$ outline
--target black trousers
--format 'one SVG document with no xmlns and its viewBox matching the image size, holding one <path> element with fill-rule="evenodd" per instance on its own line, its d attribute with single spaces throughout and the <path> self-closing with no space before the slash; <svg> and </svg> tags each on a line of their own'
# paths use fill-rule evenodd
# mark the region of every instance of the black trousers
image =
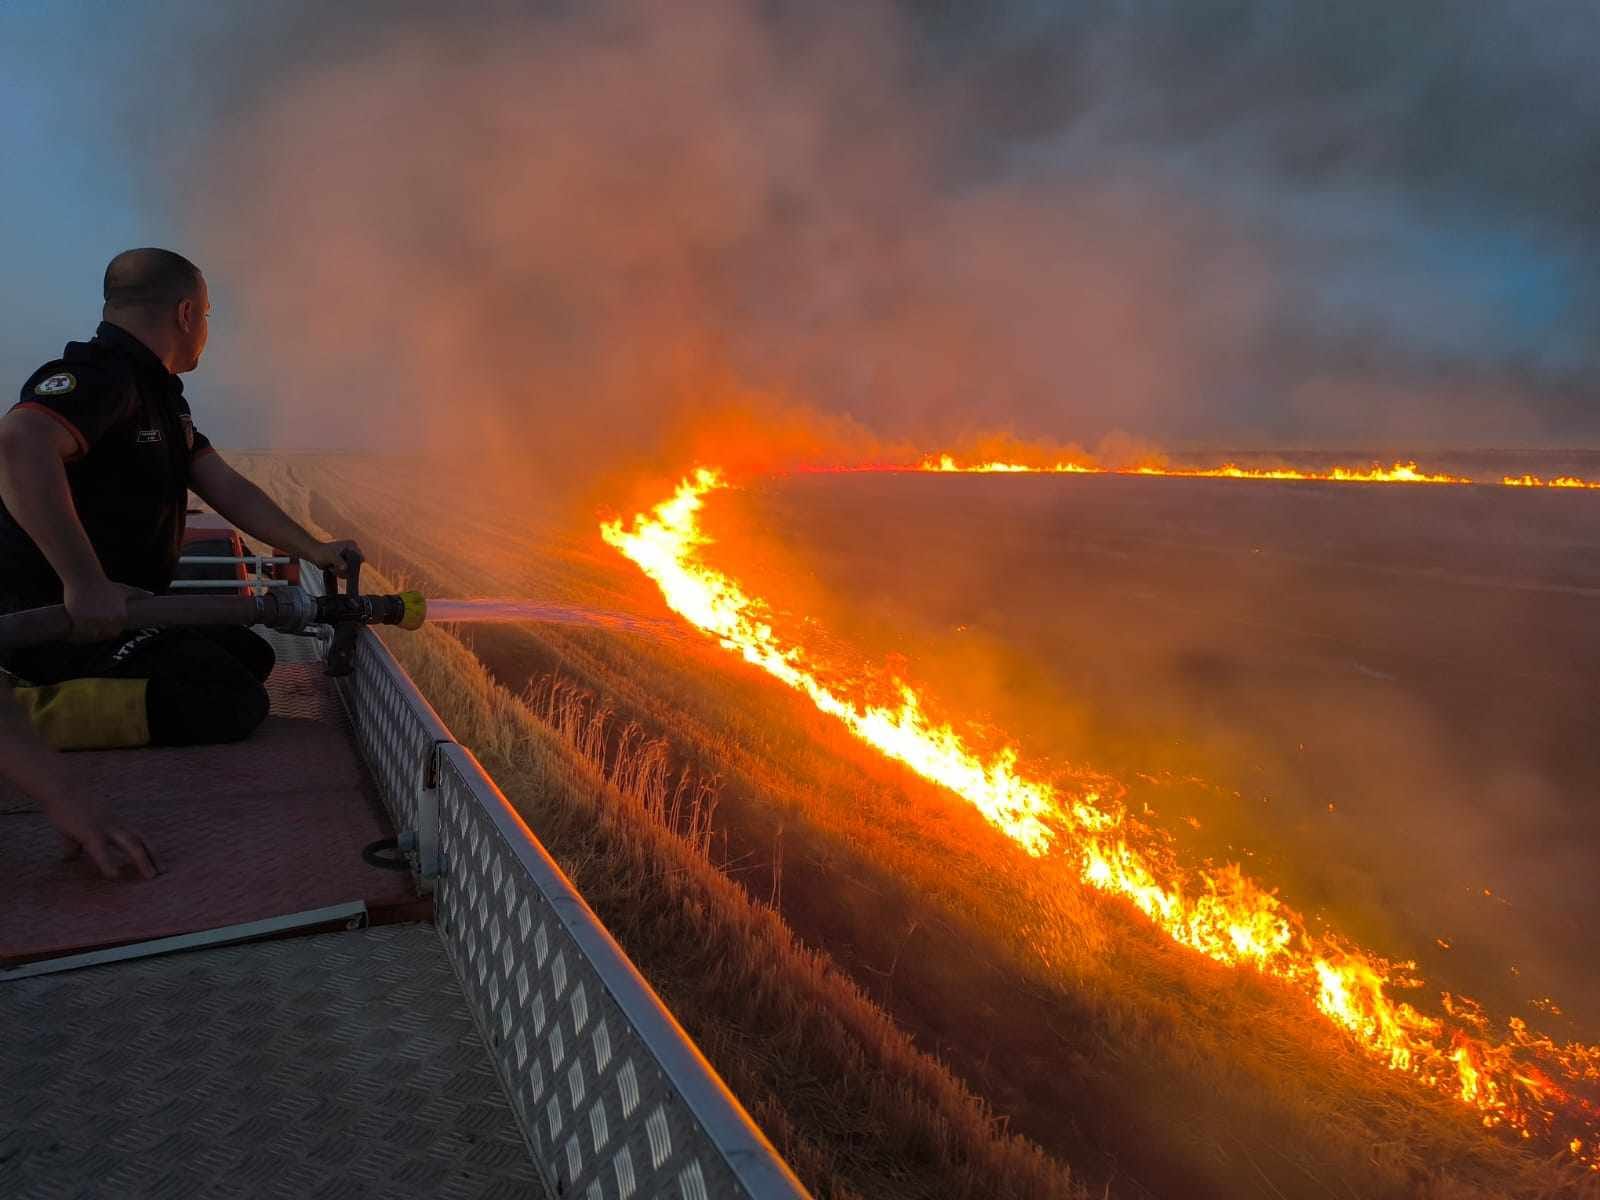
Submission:
<svg viewBox="0 0 1600 1200">
<path fill-rule="evenodd" d="M 53 643 L 12 652 L 6 668 L 31 684 L 46 685 L 79 678 L 147 679 L 146 705 L 151 744 L 182 745 L 236 741 L 248 736 L 267 716 L 269 698 L 263 685 L 276 661 L 271 645 L 248 629 L 237 627 L 181 627 L 169 629 L 135 631 L 105 643 Z"/>
</svg>

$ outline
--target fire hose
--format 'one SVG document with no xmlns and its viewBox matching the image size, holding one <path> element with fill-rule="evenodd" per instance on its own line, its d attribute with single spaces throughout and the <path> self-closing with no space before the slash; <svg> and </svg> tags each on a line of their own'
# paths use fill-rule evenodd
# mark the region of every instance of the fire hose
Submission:
<svg viewBox="0 0 1600 1200">
<path fill-rule="evenodd" d="M 257 595 L 200 596 L 179 594 L 130 597 L 127 606 L 127 628 L 134 629 L 185 626 L 261 626 L 284 633 L 300 634 L 317 625 L 332 629 L 326 660 L 328 675 L 347 675 L 352 668 L 356 631 L 365 625 L 393 625 L 413 631 L 426 620 L 427 605 L 423 595 L 414 591 L 384 595 L 358 593 L 360 557 L 347 558 L 347 591 L 339 593 L 333 572 L 324 572 L 325 595 L 312 595 L 300 587 L 286 586 Z M 56 604 L 0 616 L 0 652 L 70 638 L 74 624 L 64 605 Z"/>
</svg>

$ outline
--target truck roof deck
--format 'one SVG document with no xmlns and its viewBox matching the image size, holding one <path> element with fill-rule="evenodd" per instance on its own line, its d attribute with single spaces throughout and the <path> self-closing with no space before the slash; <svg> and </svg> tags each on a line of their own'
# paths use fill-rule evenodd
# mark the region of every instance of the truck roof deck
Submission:
<svg viewBox="0 0 1600 1200">
<path fill-rule="evenodd" d="M 349 734 L 343 708 L 313 651 L 313 639 L 271 636 L 280 661 L 267 681 L 271 714 L 250 740 L 234 745 L 84 752 L 71 757 L 84 786 L 112 801 L 128 823 L 143 832 L 163 873 L 155 881 L 103 881 L 88 860 L 63 861 L 56 832 L 30 801 L 0 793 L 0 868 L 5 896 L 4 923 L 0 931 L 0 967 L 307 912 L 337 905 L 364 904 L 376 919 L 387 919 L 417 904 L 417 893 L 405 873 L 375 868 L 363 861 L 362 849 L 395 832 Z"/>
<path fill-rule="evenodd" d="M 162 956 L 19 980 L 0 987 L 0 1016 L 8 1032 L 0 1044 L 0 1194 L 13 1197 L 327 1196 L 468 1197 L 540 1195 L 539 1178 L 438 938 L 424 925 L 393 925 Z"/>
<path fill-rule="evenodd" d="M 361 850 L 394 832 L 348 730 L 345 712 L 308 639 L 276 638 L 281 662 L 270 679 L 271 716 L 243 745 L 85 753 L 73 765 L 148 837 L 164 873 L 156 881 L 103 881 L 85 861 L 62 861 L 56 834 L 30 803 L 8 794 L 0 821 L 0 962 L 9 968 L 0 1003 L 0 1194 L 11 1196 L 337 1195 L 478 1196 L 539 1194 L 537 1174 L 438 937 L 428 925 L 367 924 L 429 916 L 408 873 L 370 867 Z M 339 932 L 243 945 L 193 946 L 332 927 Z M 63 967 L 119 955 L 129 958 L 67 972 Z"/>
</svg>

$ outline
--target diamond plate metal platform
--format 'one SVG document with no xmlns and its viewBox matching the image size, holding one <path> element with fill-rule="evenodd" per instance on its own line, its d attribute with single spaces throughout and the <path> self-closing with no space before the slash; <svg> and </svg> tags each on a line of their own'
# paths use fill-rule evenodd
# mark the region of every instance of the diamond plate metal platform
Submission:
<svg viewBox="0 0 1600 1200">
<path fill-rule="evenodd" d="M 70 756 L 81 787 L 104 797 L 149 843 L 163 874 L 153 881 L 104 881 L 85 858 L 63 863 L 57 833 L 30 803 L 0 814 L 0 964 L 10 964 L 247 922 L 358 900 L 376 913 L 416 903 L 417 894 L 407 874 L 371 868 L 361 860 L 362 847 L 394 832 L 353 743 L 343 707 L 319 662 L 279 662 L 268 681 L 272 715 L 250 739 L 233 745 L 85 752 Z M 273 638 L 279 653 L 300 651 L 311 639 Z"/>
<path fill-rule="evenodd" d="M 384 927 L 189 953 L 9 983 L 0 993 L 0 1196 L 32 1200 L 87 1197 L 541 1197 L 545 1194 L 435 930 L 420 925 Z"/>
</svg>

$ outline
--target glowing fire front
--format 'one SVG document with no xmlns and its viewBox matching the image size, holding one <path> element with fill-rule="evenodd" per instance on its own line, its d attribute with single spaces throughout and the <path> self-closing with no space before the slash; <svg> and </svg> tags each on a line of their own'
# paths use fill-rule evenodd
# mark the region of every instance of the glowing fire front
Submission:
<svg viewBox="0 0 1600 1200">
<path fill-rule="evenodd" d="M 1592 481 L 1570 476 L 1559 476 L 1547 480 L 1531 474 L 1524 474 L 1520 476 L 1504 476 L 1501 481 L 1504 486 L 1542 488 L 1600 490 L 1600 481 Z"/>
<path fill-rule="evenodd" d="M 1581 1160 L 1593 1164 L 1600 1124 L 1590 1101 L 1572 1093 L 1600 1077 L 1600 1047 L 1553 1043 L 1513 1017 L 1500 1038 L 1474 1004 L 1445 997 L 1445 1016 L 1431 1017 L 1390 995 L 1404 983 L 1401 967 L 1307 927 L 1304 918 L 1233 865 L 1189 867 L 1177 863 L 1164 836 L 1128 819 L 1122 804 L 1104 788 L 1072 794 L 1020 772 L 1018 752 L 1008 747 L 986 758 L 974 752 L 953 727 L 930 720 L 915 689 L 900 681 L 898 705 L 875 705 L 849 694 L 852 684 L 823 679 L 801 646 L 784 643 L 763 615 L 769 606 L 699 559 L 699 550 L 710 542 L 697 523 L 707 494 L 727 486 L 716 471 L 701 469 L 649 513 L 603 524 L 601 536 L 654 580 L 671 609 L 745 659 L 808 697 L 819 710 L 839 720 L 855 737 L 964 799 L 1031 856 L 1064 855 L 1085 884 L 1126 899 L 1175 941 L 1225 965 L 1248 965 L 1295 988 L 1377 1060 L 1475 1108 L 1486 1126 L 1507 1125 L 1527 1137 L 1557 1135 Z"/>
<path fill-rule="evenodd" d="M 1493 485 L 1535 488 L 1600 490 L 1600 482 L 1569 476 L 1546 478 L 1530 474 L 1486 480 L 1420 468 L 1415 461 L 1397 461 L 1391 464 L 1373 463 L 1364 467 L 1336 466 L 1323 470 L 1290 467 L 1250 468 L 1231 462 L 1211 467 L 1184 467 L 1161 465 L 1106 467 L 1091 462 L 1059 461 L 1030 464 L 993 460 L 963 461 L 948 453 L 927 456 L 913 466 L 878 469 L 941 473 L 980 474 L 1079 474 L 1153 476 L 1157 477 L 1312 482 L 1479 485 Z"/>
</svg>

